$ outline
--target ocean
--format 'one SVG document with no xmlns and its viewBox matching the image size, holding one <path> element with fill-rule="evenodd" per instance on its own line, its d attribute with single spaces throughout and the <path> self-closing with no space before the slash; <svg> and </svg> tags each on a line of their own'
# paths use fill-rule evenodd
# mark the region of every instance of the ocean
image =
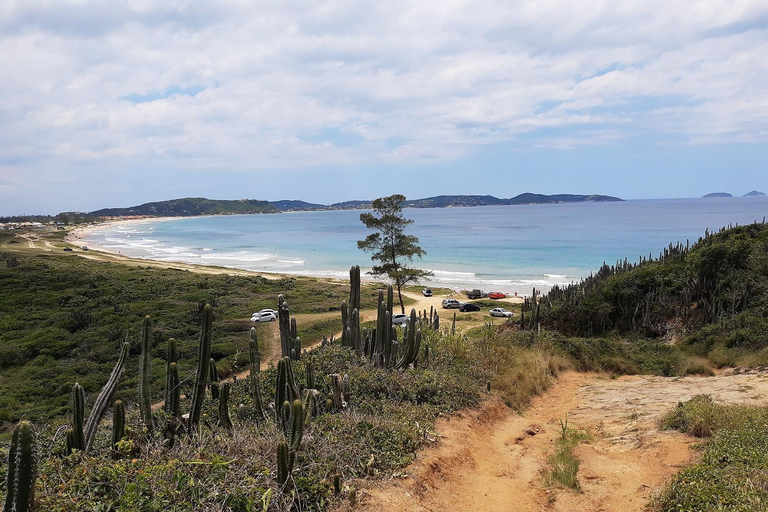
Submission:
<svg viewBox="0 0 768 512">
<path fill-rule="evenodd" d="M 717 230 L 730 224 L 747 224 L 768 217 L 768 197 L 745 198 L 634 200 L 622 202 L 422 209 L 404 209 L 404 216 L 415 221 L 406 230 L 419 238 L 419 244 L 427 253 L 423 260 L 414 259 L 413 266 L 434 271 L 434 277 L 423 285 L 448 287 L 456 290 L 474 288 L 509 293 L 530 294 L 533 287 L 547 291 L 551 286 L 576 281 L 597 270 L 603 262 L 613 263 L 626 258 L 636 262 L 641 256 L 658 255 L 669 243 L 694 242 L 708 230 Z M 359 219 L 360 211 L 329 211 L 162 219 L 112 224 L 97 228 L 87 235 L 84 243 L 134 257 L 245 269 L 255 271 L 347 279 L 350 266 L 359 264 L 364 272 L 371 268 L 370 255 L 357 249 L 357 242 L 369 233 Z"/>
</svg>

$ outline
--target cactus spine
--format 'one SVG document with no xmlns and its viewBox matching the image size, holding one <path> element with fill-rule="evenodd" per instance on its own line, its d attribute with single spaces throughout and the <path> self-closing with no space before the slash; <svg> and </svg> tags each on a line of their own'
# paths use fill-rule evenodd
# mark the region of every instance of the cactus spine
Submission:
<svg viewBox="0 0 768 512">
<path fill-rule="evenodd" d="M 36 461 L 37 456 L 34 435 L 31 425 L 28 421 L 21 421 L 13 431 L 9 457 L 6 491 L 6 498 L 4 510 L 10 512 L 28 512 L 33 509 L 34 499 L 34 490 L 37 470 Z"/>
<path fill-rule="evenodd" d="M 231 430 L 233 427 L 229 412 L 228 402 L 230 394 L 230 383 L 226 382 L 222 384 L 218 410 L 219 414 L 219 425 L 224 428 Z"/>
<path fill-rule="evenodd" d="M 115 392 L 123 371 L 129 352 L 130 344 L 126 342 L 123 345 L 117 362 L 107 382 L 101 390 L 92 408 L 85 426 L 85 443 L 84 448 L 86 452 L 90 450 L 96 437 L 98 426 L 106 411 L 108 404 Z"/>
<path fill-rule="evenodd" d="M 250 367 L 250 374 L 249 376 L 252 396 L 257 410 L 257 418 L 262 418 L 264 415 L 264 408 L 261 394 L 260 379 L 260 357 L 258 345 L 257 332 L 255 328 L 251 328 L 250 333 L 249 353 Z"/>
<path fill-rule="evenodd" d="M 85 411 L 85 391 L 79 383 L 75 383 L 72 389 L 71 397 L 72 415 L 72 427 L 67 433 L 67 453 L 69 454 L 74 450 L 85 451 L 84 421 Z"/>
<path fill-rule="evenodd" d="M 113 407 L 113 418 L 112 441 L 112 447 L 115 451 L 119 442 L 124 436 L 125 430 L 125 409 L 122 400 L 116 400 Z"/>
<path fill-rule="evenodd" d="M 166 366 L 166 377 L 165 398 L 164 409 L 166 413 L 174 416 L 178 416 L 178 406 L 176 409 L 177 413 L 175 415 L 172 408 L 173 405 L 174 394 L 178 395 L 178 371 L 176 375 L 176 383 L 172 382 L 171 365 L 177 363 L 178 359 L 177 345 L 174 338 L 170 338 L 167 343 Z"/>
<path fill-rule="evenodd" d="M 148 431 L 152 431 L 153 427 L 150 394 L 150 358 L 151 344 L 150 340 L 151 328 L 151 321 L 148 315 L 144 317 L 142 331 L 141 352 L 139 366 L 139 402 L 141 419 Z"/>
<path fill-rule="evenodd" d="M 188 432 L 192 433 L 196 431 L 198 427 L 202 411 L 208 375 L 211 343 L 211 333 L 213 317 L 213 313 L 211 305 L 207 304 L 203 310 L 197 371 L 190 411 L 188 423 Z"/>
</svg>

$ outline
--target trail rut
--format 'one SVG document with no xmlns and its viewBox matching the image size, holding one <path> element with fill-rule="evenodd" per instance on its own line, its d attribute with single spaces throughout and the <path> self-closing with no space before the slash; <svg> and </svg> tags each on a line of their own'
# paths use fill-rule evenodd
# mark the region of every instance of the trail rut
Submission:
<svg viewBox="0 0 768 512">
<path fill-rule="evenodd" d="M 763 403 L 768 389 L 768 374 L 737 375 L 713 377 L 690 377 L 679 379 L 645 376 L 633 376 L 611 379 L 596 375 L 567 372 L 561 376 L 548 392 L 536 398 L 523 416 L 510 411 L 498 398 L 491 397 L 476 411 L 463 412 L 438 422 L 437 429 L 442 437 L 436 445 L 421 452 L 407 471 L 408 476 L 381 483 L 360 482 L 361 511 L 374 512 L 471 510 L 476 512 L 537 511 L 640 511 L 672 475 L 695 460 L 696 452 L 690 446 L 698 440 L 677 432 L 658 430 L 659 417 L 678 403 L 705 392 L 722 402 Z M 579 445 L 575 452 L 581 463 L 579 473 L 580 491 L 547 489 L 542 472 L 567 413 L 569 427 L 586 430 L 592 434 L 592 439 Z"/>
</svg>

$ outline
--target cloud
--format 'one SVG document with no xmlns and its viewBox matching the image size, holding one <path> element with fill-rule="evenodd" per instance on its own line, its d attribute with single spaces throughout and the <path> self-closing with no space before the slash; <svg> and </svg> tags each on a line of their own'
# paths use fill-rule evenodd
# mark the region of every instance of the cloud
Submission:
<svg viewBox="0 0 768 512">
<path fill-rule="evenodd" d="M 0 84 L 0 151 L 12 164 L 0 173 L 21 172 L 38 167 L 69 169 L 96 162 L 111 169 L 165 161 L 169 168 L 243 170 L 456 159 L 491 144 L 506 143 L 563 149 L 652 135 L 667 143 L 704 144 L 766 140 L 768 129 L 768 59 L 768 6 L 762 1 L 638 1 L 580 3 L 550 0 L 535 2 L 478 1 L 361 3 L 348 0 L 324 2 L 166 2 L 147 0 L 106 2 L 7 1 L 0 15 L 0 68 L 8 71 Z"/>
</svg>

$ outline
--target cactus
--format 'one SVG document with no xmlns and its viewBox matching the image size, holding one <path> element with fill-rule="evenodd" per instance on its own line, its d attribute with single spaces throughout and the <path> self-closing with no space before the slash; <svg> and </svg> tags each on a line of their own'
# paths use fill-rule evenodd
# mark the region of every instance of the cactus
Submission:
<svg viewBox="0 0 768 512">
<path fill-rule="evenodd" d="M 125 432 L 125 409 L 122 400 L 116 400 L 113 407 L 113 417 L 112 440 L 112 447 L 115 451 L 119 442 L 124 436 Z"/>
<path fill-rule="evenodd" d="M 85 446 L 84 424 L 85 408 L 85 391 L 79 383 L 75 383 L 72 389 L 71 397 L 72 413 L 72 426 L 67 435 L 67 453 L 69 454 L 74 450 L 85 451 Z"/>
<path fill-rule="evenodd" d="M 226 382 L 221 385 L 221 391 L 218 410 L 219 414 L 219 425 L 224 428 L 230 430 L 234 427 L 229 414 L 228 402 L 230 393 L 230 383 Z"/>
<path fill-rule="evenodd" d="M 171 365 L 177 363 L 178 359 L 177 344 L 174 338 L 170 338 L 167 343 L 166 366 L 166 377 L 165 396 L 164 409 L 166 413 L 176 416 L 178 414 L 173 414 L 171 407 L 174 393 L 178 394 L 178 390 L 174 388 L 178 388 L 178 373 L 177 376 L 177 380 L 175 384 L 171 381 Z"/>
<path fill-rule="evenodd" d="M 356 316 L 352 316 L 354 311 L 360 311 L 361 305 L 360 276 L 360 266 L 352 266 L 350 269 L 350 297 L 348 303 L 343 301 L 341 306 L 342 316 L 342 346 L 353 348 L 358 355 L 362 354 L 363 347 L 361 333 L 359 323 L 359 312 Z"/>
<path fill-rule="evenodd" d="M 33 510 L 34 500 L 34 491 L 37 471 L 36 460 L 37 456 L 34 435 L 31 425 L 28 421 L 21 421 L 13 431 L 11 446 L 9 452 L 6 492 L 6 498 L 4 510 L 10 512 L 27 512 Z"/>
<path fill-rule="evenodd" d="M 333 481 L 334 491 L 337 495 L 341 493 L 341 478 L 340 474 L 336 473 L 338 474 L 334 474 Z"/>
<path fill-rule="evenodd" d="M 278 443 L 277 456 L 277 483 L 282 486 L 286 484 L 290 473 L 289 466 L 289 452 L 286 443 Z"/>
<path fill-rule="evenodd" d="M 218 372 L 215 360 L 212 357 L 209 361 L 209 382 L 208 386 L 211 393 L 211 397 L 213 401 L 219 400 L 220 390 Z"/>
<path fill-rule="evenodd" d="M 169 366 L 169 389 L 166 396 L 166 410 L 173 418 L 178 418 L 180 414 L 180 384 L 179 380 L 178 367 L 176 362 L 172 362 Z"/>
<path fill-rule="evenodd" d="M 333 394 L 333 406 L 336 411 L 340 411 L 345 408 L 347 404 L 345 398 L 345 389 L 342 377 L 338 373 L 330 375 Z M 347 379 L 348 384 L 348 376 L 344 375 Z"/>
<path fill-rule="evenodd" d="M 141 418 L 148 431 L 152 431 L 153 427 L 150 394 L 150 358 L 151 344 L 150 340 L 151 326 L 151 321 L 148 315 L 143 318 L 141 349 L 139 365 L 139 396 L 138 398 Z"/>
<path fill-rule="evenodd" d="M 241 403 L 238 407 L 237 412 L 238 418 L 241 422 L 245 422 L 247 418 L 245 405 Z"/>
<path fill-rule="evenodd" d="M 317 389 L 315 385 L 315 381 L 314 370 L 312 361 L 306 361 L 305 365 L 306 379 L 306 389 Z"/>
<path fill-rule="evenodd" d="M 455 335 L 456 319 L 456 312 L 454 312 L 453 317 L 453 319 L 451 329 L 451 334 L 452 336 Z"/>
<path fill-rule="evenodd" d="M 210 305 L 207 303 L 203 311 L 198 359 L 198 365 L 189 416 L 188 425 L 188 432 L 192 433 L 196 431 L 198 427 L 202 411 L 208 375 L 211 343 L 211 332 L 213 317 L 213 312 Z"/>
<path fill-rule="evenodd" d="M 412 309 L 403 346 L 403 352 L 402 356 L 395 366 L 399 369 L 407 368 L 407 367 L 415 362 L 418 355 L 418 351 L 421 343 L 421 330 L 417 328 L 417 321 L 415 309 Z"/>
<path fill-rule="evenodd" d="M 96 437 L 98 426 L 106 411 L 108 404 L 115 392 L 123 371 L 129 352 L 130 344 L 126 342 L 122 346 L 121 352 L 117 362 L 107 382 L 101 390 L 91 410 L 84 427 L 84 439 L 85 443 L 84 448 L 86 452 L 90 450 Z"/>
<path fill-rule="evenodd" d="M 299 390 L 294 377 L 292 366 L 292 362 L 290 357 L 284 357 L 278 362 L 275 391 L 275 411 L 278 422 L 282 421 L 283 408 L 278 404 L 282 404 L 286 401 L 290 403 L 300 397 Z"/>
</svg>

